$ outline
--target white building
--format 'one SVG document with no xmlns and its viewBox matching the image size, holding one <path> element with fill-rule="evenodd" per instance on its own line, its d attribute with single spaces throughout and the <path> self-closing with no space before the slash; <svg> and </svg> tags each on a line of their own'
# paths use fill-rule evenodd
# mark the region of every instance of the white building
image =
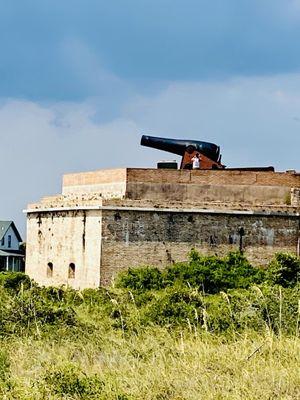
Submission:
<svg viewBox="0 0 300 400">
<path fill-rule="evenodd" d="M 22 239 L 13 221 L 0 221 L 0 271 L 22 271 L 24 263 L 24 252 L 20 249 L 20 245 L 22 241 Z"/>
</svg>

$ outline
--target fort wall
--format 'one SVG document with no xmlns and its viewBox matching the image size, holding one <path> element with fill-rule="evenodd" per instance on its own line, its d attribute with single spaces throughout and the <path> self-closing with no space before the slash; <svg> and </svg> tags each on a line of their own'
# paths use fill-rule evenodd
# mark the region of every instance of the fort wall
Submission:
<svg viewBox="0 0 300 400">
<path fill-rule="evenodd" d="M 299 232 L 299 218 L 292 215 L 265 215 L 229 212 L 193 212 L 126 211 L 121 210 L 116 211 L 103 211 L 103 235 L 101 269 L 102 267 L 101 284 L 106 285 L 122 270 L 132 266 L 148 265 L 165 266 L 175 262 L 186 260 L 188 253 L 192 247 L 204 254 L 224 255 L 229 251 L 238 251 L 240 244 L 239 230 L 243 227 L 245 234 L 242 238 L 243 250 L 251 262 L 256 265 L 265 265 L 277 251 L 286 251 L 296 254 Z"/>
<path fill-rule="evenodd" d="M 75 288 L 84 288 L 88 287 L 95 288 L 99 286 L 100 280 L 101 240 L 101 232 L 102 226 L 101 211 L 96 210 L 50 211 L 46 212 L 34 213 L 28 214 L 27 227 L 26 268 L 26 273 L 33 279 L 41 285 L 68 285 Z M 72 262 L 75 266 L 75 278 L 69 277 L 69 267 Z M 48 276 L 48 265 L 50 262 L 53 266 L 53 276 Z"/>
<path fill-rule="evenodd" d="M 237 184 L 267 186 L 277 186 L 300 187 L 300 174 L 293 171 L 289 172 L 256 171 L 236 170 L 183 170 L 153 169 L 127 168 L 127 183 L 136 182 L 161 183 L 165 182 L 179 184 L 183 183 L 198 184 L 232 185 Z"/>
<path fill-rule="evenodd" d="M 128 169 L 127 176 L 127 184 L 126 197 L 133 199 L 152 199 L 156 201 L 164 199 L 174 200 L 178 201 L 200 203 L 205 202 L 238 203 L 252 205 L 276 205 L 291 204 L 291 187 L 300 187 L 300 175 L 292 173 L 258 172 L 254 171 L 236 171 L 226 170 L 222 171 L 206 170 L 197 170 L 193 171 L 185 170 L 165 170 L 162 172 L 158 170 Z"/>
<path fill-rule="evenodd" d="M 62 194 L 65 195 L 72 193 L 79 193 L 83 194 L 88 193 L 101 193 L 104 198 L 119 197 L 121 198 L 125 196 L 127 177 L 127 168 L 121 169 L 103 170 L 70 174 L 63 175 L 63 181 Z"/>
<path fill-rule="evenodd" d="M 204 202 L 241 203 L 248 204 L 275 205 L 290 204 L 291 198 L 291 188 L 300 186 L 300 174 L 288 173 L 221 170 L 223 171 L 205 170 L 168 170 L 124 168 L 115 170 L 103 170 L 91 172 L 64 175 L 62 195 L 100 192 L 103 198 L 128 198 L 134 200 L 141 199 L 158 201 L 167 199 L 176 201 L 200 203 Z"/>
<path fill-rule="evenodd" d="M 277 251 L 299 252 L 300 175 L 295 173 L 285 173 L 242 171 L 205 171 L 134 169 L 130 168 L 64 175 L 62 195 L 44 197 L 39 203 L 28 205 L 26 272 L 41 285 L 69 285 L 75 288 L 96 287 L 100 284 L 107 285 L 122 270 L 132 266 L 149 265 L 164 266 L 174 262 L 185 260 L 192 246 L 203 253 L 222 255 L 231 250 L 237 250 L 240 245 L 240 227 L 246 232 L 241 241 L 246 255 L 254 264 L 265 265 Z M 69 276 L 69 264 L 75 265 L 75 277 Z M 53 265 L 53 275 L 49 276 L 48 262 Z"/>
</svg>

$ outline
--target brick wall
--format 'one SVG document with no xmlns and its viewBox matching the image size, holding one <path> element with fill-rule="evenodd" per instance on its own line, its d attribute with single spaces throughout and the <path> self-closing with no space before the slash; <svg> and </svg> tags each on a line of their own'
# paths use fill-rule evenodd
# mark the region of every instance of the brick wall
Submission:
<svg viewBox="0 0 300 400">
<path fill-rule="evenodd" d="M 103 227 L 101 271 L 101 284 L 108 284 L 118 272 L 131 266 L 150 265 L 162 266 L 177 261 L 185 260 L 189 251 L 193 246 L 201 252 L 222 255 L 231 250 L 237 250 L 239 246 L 239 228 L 244 227 L 245 235 L 243 239 L 243 244 L 246 256 L 256 264 L 266 264 L 277 251 L 287 251 L 295 253 L 297 246 L 299 218 L 283 216 L 262 216 L 219 214 L 206 214 L 170 212 L 103 211 Z"/>
<path fill-rule="evenodd" d="M 200 204 L 206 202 L 218 202 L 230 204 L 242 203 L 246 205 L 280 205 L 289 204 L 291 186 L 300 187 L 300 174 L 265 172 L 243 171 L 218 171 L 208 170 L 204 171 L 140 169 L 128 169 L 127 178 L 126 198 L 133 199 L 144 199 L 158 201 L 162 200 L 179 201 L 183 203 L 192 202 L 196 204 Z"/>
<path fill-rule="evenodd" d="M 126 189 L 126 168 L 121 169 L 103 170 L 70 174 L 63 175 L 63 183 L 62 194 L 65 195 L 73 193 L 87 193 L 96 192 L 100 193 L 105 197 L 124 197 Z"/>
<path fill-rule="evenodd" d="M 185 170 L 169 170 L 125 168 L 123 169 L 105 170 L 63 175 L 63 195 L 78 193 L 101 193 L 103 198 L 120 198 L 158 200 L 164 199 L 199 203 L 203 202 L 216 201 L 228 203 L 236 203 L 243 202 L 247 204 L 277 205 L 286 203 L 290 197 L 290 187 L 300 187 L 300 175 L 291 173 L 258 172 L 250 171 L 234 171 L 226 170 L 222 171 L 206 170 L 193 171 Z"/>
<path fill-rule="evenodd" d="M 283 186 L 271 186 L 245 185 L 235 184 L 227 185 L 203 184 L 165 183 L 131 182 L 127 184 L 126 197 L 133 200 L 140 199 L 159 201 L 177 201 L 183 204 L 187 203 L 202 204 L 202 203 L 217 202 L 228 204 L 261 205 L 283 205 L 290 201 L 290 188 Z"/>
<path fill-rule="evenodd" d="M 205 184 L 226 185 L 233 185 L 237 184 L 246 185 L 271 186 L 277 186 L 300 187 L 300 174 L 295 173 L 277 172 L 250 171 L 212 170 L 196 170 L 192 171 L 186 170 L 169 170 L 147 169 L 134 169 L 128 168 L 127 171 L 127 182 L 177 183 Z"/>
</svg>

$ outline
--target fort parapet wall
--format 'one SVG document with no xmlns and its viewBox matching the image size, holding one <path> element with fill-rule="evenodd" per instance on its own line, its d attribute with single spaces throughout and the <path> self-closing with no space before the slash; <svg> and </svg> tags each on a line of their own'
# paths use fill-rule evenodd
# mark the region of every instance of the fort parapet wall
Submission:
<svg viewBox="0 0 300 400">
<path fill-rule="evenodd" d="M 300 202 L 300 175 L 296 173 L 255 172 L 251 171 L 203 171 L 136 169 L 126 168 L 65 175 L 63 179 L 63 189 L 61 195 L 45 197 L 39 202 L 28 206 L 26 272 L 39 283 L 45 285 L 59 285 L 66 284 L 76 288 L 95 287 L 109 284 L 119 271 L 131 266 L 148 265 L 164 266 L 177 261 L 184 261 L 192 246 L 203 253 L 222 255 L 231 250 L 238 250 L 240 246 L 240 228 L 244 228 L 245 234 L 242 240 L 243 251 L 253 263 L 259 265 L 266 264 L 277 251 L 299 252 Z M 76 266 L 75 277 L 67 272 L 70 264 Z M 52 275 L 48 268 L 48 263 L 53 265 Z"/>
<path fill-rule="evenodd" d="M 64 195 L 78 193 L 78 194 L 98 192 L 105 198 L 126 198 L 134 200 L 173 201 L 192 203 L 214 202 L 227 203 L 237 203 L 255 205 L 291 205 L 292 189 L 300 187 L 300 174 L 294 173 L 268 172 L 219 170 L 173 170 L 139 169 L 125 168 L 127 169 L 108 170 L 64 175 L 62 192 Z"/>
<path fill-rule="evenodd" d="M 122 198 L 125 196 L 127 179 L 127 168 L 121 169 L 101 170 L 97 171 L 69 174 L 63 175 L 63 181 L 62 194 L 64 195 L 77 193 L 80 194 L 97 193 L 101 193 L 103 197 L 107 198 L 116 197 Z"/>
</svg>

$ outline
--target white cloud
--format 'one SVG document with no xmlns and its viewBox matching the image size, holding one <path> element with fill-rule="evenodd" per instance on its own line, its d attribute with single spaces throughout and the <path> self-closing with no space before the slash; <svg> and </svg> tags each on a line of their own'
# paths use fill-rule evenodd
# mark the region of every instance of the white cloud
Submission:
<svg viewBox="0 0 300 400">
<path fill-rule="evenodd" d="M 134 154 L 138 148 L 137 128 L 133 122 L 120 118 L 105 124 L 96 124 L 92 119 L 95 112 L 92 107 L 84 103 L 80 104 L 56 104 L 52 106 L 44 106 L 24 101 L 7 101 L 0 109 L 0 118 L 2 175 L 1 179 L 2 191 L 0 198 L 0 219 L 15 219 L 18 224 L 22 225 L 23 216 L 21 212 L 28 202 L 36 201 L 42 196 L 60 192 L 61 176 L 65 172 L 123 166 L 130 163 L 130 155 Z M 134 152 L 130 149 L 134 147 Z"/>
<path fill-rule="evenodd" d="M 170 84 L 167 89 L 151 98 L 144 98 L 138 97 L 127 104 L 124 112 L 127 118 L 133 119 L 148 132 L 159 133 L 167 136 L 186 137 L 216 142 L 221 145 L 224 163 L 231 166 L 264 165 L 274 165 L 279 169 L 300 168 L 298 149 L 300 145 L 300 75 L 286 75 L 269 78 L 245 78 L 216 83 L 203 83 L 199 82 Z"/>
</svg>

